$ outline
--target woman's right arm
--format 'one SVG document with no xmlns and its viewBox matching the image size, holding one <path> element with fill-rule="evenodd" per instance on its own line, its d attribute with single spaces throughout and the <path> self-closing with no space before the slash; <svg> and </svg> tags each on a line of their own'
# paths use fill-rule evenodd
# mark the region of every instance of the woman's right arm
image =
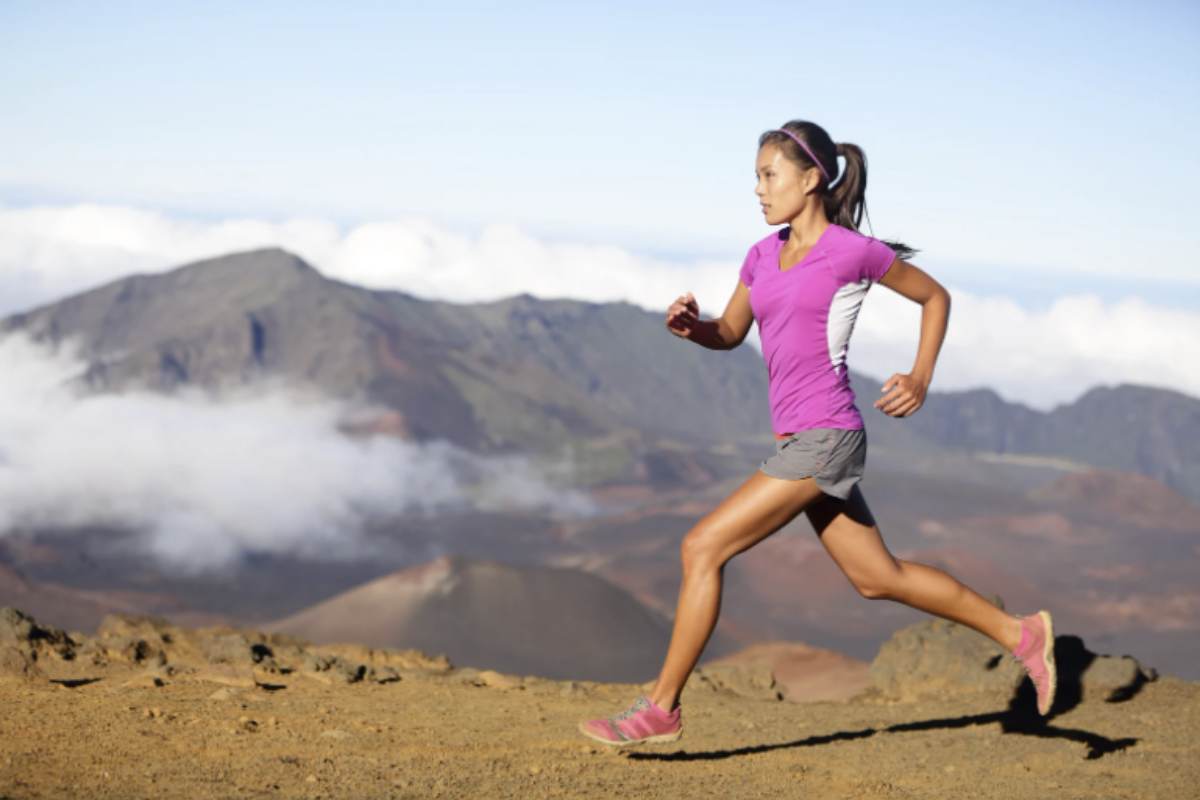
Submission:
<svg viewBox="0 0 1200 800">
<path fill-rule="evenodd" d="M 699 306 L 690 292 L 682 296 L 669 307 L 666 324 L 668 329 L 674 335 L 691 340 L 704 347 L 715 350 L 730 350 L 740 345 L 746 336 L 753 321 L 753 315 L 749 301 L 749 290 L 740 280 L 721 317 L 708 320 L 698 320 Z"/>
</svg>

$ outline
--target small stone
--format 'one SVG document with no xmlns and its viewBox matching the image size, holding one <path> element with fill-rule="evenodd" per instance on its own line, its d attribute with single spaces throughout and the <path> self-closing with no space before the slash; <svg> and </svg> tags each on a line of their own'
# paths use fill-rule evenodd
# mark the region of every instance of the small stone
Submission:
<svg viewBox="0 0 1200 800">
<path fill-rule="evenodd" d="M 398 682 L 403 678 L 395 668 L 388 666 L 382 666 L 384 667 L 374 668 L 368 673 L 370 679 L 378 683 Z"/>
<path fill-rule="evenodd" d="M 318 780 L 317 776 L 313 774 L 309 774 L 304 780 L 308 783 L 316 783 Z"/>
<path fill-rule="evenodd" d="M 478 673 L 477 678 L 483 682 L 488 687 L 504 689 L 511 689 L 520 688 L 521 684 L 520 678 L 510 675 L 505 675 L 492 670 L 485 670 Z"/>
</svg>

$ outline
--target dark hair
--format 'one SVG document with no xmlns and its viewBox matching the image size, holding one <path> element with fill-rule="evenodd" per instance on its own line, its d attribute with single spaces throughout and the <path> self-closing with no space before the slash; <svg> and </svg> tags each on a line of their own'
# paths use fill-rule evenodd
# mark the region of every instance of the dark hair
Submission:
<svg viewBox="0 0 1200 800">
<path fill-rule="evenodd" d="M 859 146 L 851 143 L 836 144 L 822 127 L 812 122 L 792 119 L 781 127 L 803 140 L 820 164 L 814 164 L 812 158 L 790 137 L 776 129 L 765 132 L 759 137 L 759 148 L 768 143 L 778 145 L 785 156 L 803 168 L 817 167 L 830 175 L 836 176 L 838 172 L 837 155 L 845 157 L 845 168 L 840 178 L 833 182 L 825 179 L 824 174 L 818 190 L 827 216 L 832 223 L 857 231 L 865 209 L 865 192 L 867 180 L 866 155 Z M 919 251 L 897 241 L 881 240 L 895 251 L 898 258 L 907 259 Z"/>
</svg>

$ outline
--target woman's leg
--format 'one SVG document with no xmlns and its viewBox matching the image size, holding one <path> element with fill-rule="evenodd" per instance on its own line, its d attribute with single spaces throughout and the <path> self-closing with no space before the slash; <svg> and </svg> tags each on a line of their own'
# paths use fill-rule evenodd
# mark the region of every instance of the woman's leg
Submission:
<svg viewBox="0 0 1200 800">
<path fill-rule="evenodd" d="M 1020 621 L 951 576 L 935 567 L 895 558 L 887 549 L 860 490 L 856 485 L 849 499 L 842 501 L 827 495 L 807 508 L 806 512 L 826 549 L 862 596 L 874 599 L 890 599 L 966 625 L 990 637 L 1009 650 L 1017 647 L 1021 636 Z"/>
<path fill-rule="evenodd" d="M 683 574 L 672 634 L 665 661 L 650 699 L 664 710 L 672 709 L 715 627 L 720 607 L 724 563 L 732 557 L 777 531 L 823 494 L 812 479 L 784 480 L 757 471 L 711 512 L 699 521 L 684 538 L 681 547 Z"/>
</svg>

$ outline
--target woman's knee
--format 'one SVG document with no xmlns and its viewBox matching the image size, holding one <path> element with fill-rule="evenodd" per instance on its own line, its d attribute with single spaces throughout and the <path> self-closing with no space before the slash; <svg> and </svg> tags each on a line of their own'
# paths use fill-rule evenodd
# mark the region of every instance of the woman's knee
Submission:
<svg viewBox="0 0 1200 800">
<path fill-rule="evenodd" d="M 853 576 L 850 581 L 861 596 L 867 599 L 897 599 L 902 576 L 899 570 L 892 572 L 884 572 Z"/>
<path fill-rule="evenodd" d="M 710 529 L 702 526 L 696 526 L 682 540 L 680 550 L 681 560 L 685 571 L 697 568 L 709 567 L 714 568 L 721 566 L 722 560 L 721 554 L 722 546 Z"/>
</svg>

